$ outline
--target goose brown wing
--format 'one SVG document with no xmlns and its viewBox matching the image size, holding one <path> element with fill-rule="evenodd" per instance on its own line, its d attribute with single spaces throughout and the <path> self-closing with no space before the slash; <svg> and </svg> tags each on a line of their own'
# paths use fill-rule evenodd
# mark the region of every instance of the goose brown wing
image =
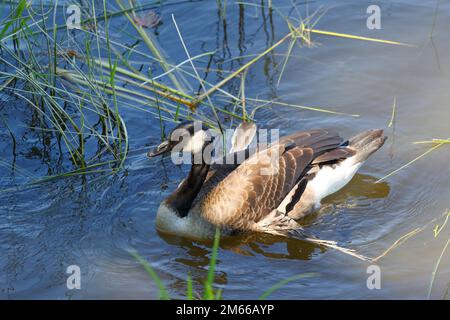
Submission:
<svg viewBox="0 0 450 320">
<path fill-rule="evenodd" d="M 272 146 L 251 156 L 239 166 L 227 174 L 224 179 L 220 181 L 214 186 L 207 186 L 209 180 L 205 186 L 208 190 L 203 196 L 200 204 L 202 214 L 205 219 L 218 226 L 244 230 L 251 229 L 258 222 L 266 217 L 272 210 L 276 209 L 285 197 L 303 176 L 316 156 L 339 146 L 342 142 L 341 138 L 324 130 L 312 130 L 305 132 L 301 132 L 282 139 L 279 143 Z"/>
<path fill-rule="evenodd" d="M 337 135 L 334 135 L 327 130 L 319 129 L 315 129 L 308 131 L 295 133 L 280 139 L 280 143 L 293 142 L 300 147 L 309 147 L 313 148 L 315 152 L 315 156 L 312 164 L 320 164 L 333 162 L 345 159 L 354 155 L 355 155 L 355 150 L 343 145 L 344 143 L 343 139 Z"/>
<path fill-rule="evenodd" d="M 317 164 L 330 163 L 345 159 L 355 155 L 356 154 L 355 150 L 352 149 L 347 147 L 339 147 L 328 151 L 327 151 L 317 157 L 313 160 L 312 164 Z"/>
</svg>

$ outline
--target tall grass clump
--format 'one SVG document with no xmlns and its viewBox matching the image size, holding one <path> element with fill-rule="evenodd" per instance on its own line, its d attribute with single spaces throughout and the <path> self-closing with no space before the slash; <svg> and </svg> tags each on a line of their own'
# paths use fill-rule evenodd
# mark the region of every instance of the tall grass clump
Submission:
<svg viewBox="0 0 450 320">
<path fill-rule="evenodd" d="M 277 82 L 281 81 L 290 55 L 295 46 L 312 45 L 314 34 L 402 46 L 407 45 L 400 42 L 368 38 L 316 29 L 315 24 L 327 12 L 321 8 L 304 18 L 296 7 L 297 18 L 287 17 L 271 3 L 269 7 L 269 15 L 277 14 L 286 22 L 289 32 L 260 53 L 236 58 L 244 62 L 235 70 L 231 70 L 216 83 L 211 83 L 200 73 L 210 70 L 198 68 L 198 61 L 212 58 L 216 52 L 207 52 L 197 55 L 190 55 L 189 45 L 183 40 L 183 25 L 172 15 L 172 23 L 178 32 L 172 36 L 178 38 L 185 55 L 185 61 L 173 63 L 168 55 L 162 50 L 158 40 L 149 30 L 149 24 L 157 25 L 158 21 L 144 21 L 140 14 L 150 9 L 154 4 L 137 5 L 134 1 L 116 0 L 112 2 L 103 0 L 101 7 L 96 7 L 96 1 L 82 1 L 80 7 L 82 14 L 81 29 L 69 30 L 66 25 L 65 6 L 57 2 L 19 0 L 0 5 L 6 6 L 7 14 L 0 21 L 0 61 L 5 67 L 0 70 L 0 91 L 22 102 L 17 106 L 23 113 L 31 112 L 38 122 L 26 126 L 38 137 L 56 142 L 58 153 L 64 154 L 70 161 L 59 170 L 45 178 L 104 172 L 116 172 L 123 167 L 128 154 L 129 136 L 124 115 L 128 109 L 135 109 L 149 114 L 159 120 L 162 138 L 166 123 L 188 120 L 201 120 L 207 125 L 222 131 L 223 119 L 250 120 L 259 108 L 270 105 L 297 108 L 328 114 L 351 116 L 357 115 L 315 106 L 303 106 L 245 96 L 245 75 L 251 67 L 283 45 L 289 45 Z M 125 31 L 134 44 L 124 44 L 112 30 L 117 20 L 128 22 L 132 29 Z M 219 4 L 221 20 L 225 28 L 227 21 L 226 5 Z M 240 91 L 232 93 L 224 87 L 233 82 L 240 82 Z M 194 83 L 202 89 L 196 93 L 192 88 Z M 251 4 L 238 2 L 241 9 Z M 146 63 L 135 64 L 139 60 Z"/>
<path fill-rule="evenodd" d="M 126 125 L 118 110 L 113 108 L 116 96 L 112 91 L 110 96 L 104 92 L 93 79 L 93 69 L 83 70 L 78 63 L 76 53 L 60 42 L 61 35 L 53 28 L 47 29 L 48 24 L 55 26 L 56 12 L 41 4 L 37 5 L 28 1 L 19 1 L 19 3 L 10 2 L 9 14 L 2 20 L 0 36 L 0 62 L 5 67 L 0 70 L 1 83 L 0 88 L 5 95 L 20 102 L 12 104 L 13 111 L 30 114 L 33 119 L 32 123 L 23 125 L 39 138 L 56 142 L 56 151 L 67 156 L 70 161 L 60 173 L 53 176 L 64 176 L 117 170 L 121 168 L 127 152 L 128 138 Z M 61 65 L 71 68 L 74 75 L 86 82 L 86 87 L 82 90 L 62 80 L 59 74 Z M 85 39 L 86 54 L 90 53 L 91 42 Z M 114 77 L 112 69 L 107 82 L 112 83 Z"/>
</svg>

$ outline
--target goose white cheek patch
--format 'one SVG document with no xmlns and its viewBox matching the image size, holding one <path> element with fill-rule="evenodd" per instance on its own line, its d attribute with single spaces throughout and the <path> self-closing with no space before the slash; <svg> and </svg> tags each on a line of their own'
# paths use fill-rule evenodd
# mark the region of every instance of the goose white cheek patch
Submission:
<svg viewBox="0 0 450 320">
<path fill-rule="evenodd" d="M 193 153 L 194 154 L 201 153 L 205 142 L 209 140 L 205 131 L 196 131 L 193 136 L 187 138 L 187 142 L 182 151 L 187 152 Z"/>
<path fill-rule="evenodd" d="M 203 148 L 207 142 L 212 140 L 211 139 L 206 131 L 201 130 L 197 131 L 191 136 L 187 130 L 179 130 L 184 132 L 181 134 L 177 133 L 176 135 L 172 134 L 171 139 L 174 141 L 181 141 L 173 147 L 171 154 L 171 158 L 174 164 L 191 164 L 192 160 L 191 156 L 194 155 L 194 163 L 198 164 L 202 163 L 203 152 Z"/>
</svg>

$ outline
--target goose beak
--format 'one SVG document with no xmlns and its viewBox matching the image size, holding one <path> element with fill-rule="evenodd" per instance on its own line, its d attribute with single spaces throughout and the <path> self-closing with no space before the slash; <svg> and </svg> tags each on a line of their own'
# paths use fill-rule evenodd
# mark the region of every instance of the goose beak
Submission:
<svg viewBox="0 0 450 320">
<path fill-rule="evenodd" d="M 171 150 L 170 146 L 169 141 L 165 141 L 152 150 L 150 150 L 147 154 L 147 155 L 149 158 L 164 154 L 170 151 Z"/>
</svg>

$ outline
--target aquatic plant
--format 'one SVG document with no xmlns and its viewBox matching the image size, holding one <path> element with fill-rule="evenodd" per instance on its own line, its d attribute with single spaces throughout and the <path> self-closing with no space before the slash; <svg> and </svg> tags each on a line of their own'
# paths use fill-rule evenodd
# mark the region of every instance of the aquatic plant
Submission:
<svg viewBox="0 0 450 320">
<path fill-rule="evenodd" d="M 444 255 L 450 243 L 450 236 L 449 236 L 436 262 L 432 272 L 428 290 L 427 297 L 429 300 L 431 297 L 431 295 L 436 276 L 441 262 Z M 439 235 L 444 228 L 445 228 L 450 217 L 450 211 L 445 210 L 447 211 L 442 215 L 444 219 L 442 225 L 436 224 L 433 230 L 435 240 Z M 445 296 L 448 292 L 448 288 L 447 287 L 447 293 L 443 295 L 445 300 Z"/>
<path fill-rule="evenodd" d="M 294 46 L 313 45 L 313 34 L 402 46 L 409 46 L 400 42 L 370 38 L 316 29 L 315 24 L 327 12 L 322 8 L 304 18 L 296 7 L 297 18 L 287 17 L 271 2 L 268 7 L 270 15 L 276 14 L 286 21 L 289 32 L 260 53 L 251 56 L 240 56 L 232 59 L 249 60 L 216 83 L 211 83 L 199 74 L 202 70 L 207 75 L 211 70 L 196 66 L 197 62 L 204 58 L 210 59 L 216 52 L 206 52 L 192 57 L 183 38 L 183 26 L 177 24 L 176 17 L 172 16 L 172 22 L 186 56 L 185 60 L 176 64 L 172 63 L 150 31 L 162 21 L 151 9 L 152 4 L 136 6 L 132 0 L 127 5 L 121 0 L 114 1 L 120 10 L 110 11 L 111 5 L 104 0 L 102 8 L 96 8 L 94 1 L 83 1 L 81 29 L 74 31 L 67 30 L 64 19 L 58 18 L 57 12 L 62 6 L 21 0 L 17 2 L 9 2 L 9 13 L 0 21 L 0 62 L 8 67 L 0 71 L 0 91 L 23 101 L 23 114 L 30 108 L 39 123 L 28 128 L 44 140 L 56 141 L 62 154 L 68 155 L 70 164 L 40 179 L 34 179 L 31 183 L 67 176 L 117 172 L 123 168 L 128 152 L 129 141 L 127 124 L 123 119 L 123 113 L 129 107 L 152 115 L 159 120 L 162 139 L 166 123 L 179 121 L 183 119 L 197 119 L 222 132 L 223 119 L 251 120 L 258 109 L 272 105 L 302 109 L 329 114 L 358 117 L 358 115 L 320 107 L 298 105 L 246 96 L 245 91 L 246 73 L 253 65 L 284 44 L 290 42 L 276 83 L 279 84 Z M 128 37 L 137 41 L 132 45 L 121 43 L 111 37 L 111 20 L 118 17 L 125 17 L 136 32 Z M 224 88 L 228 83 L 240 81 L 239 92 L 234 94 Z M 226 5 L 218 3 L 222 21 L 226 25 Z M 196 81 L 202 90 L 198 95 L 191 88 L 192 79 Z M 147 63 L 137 67 L 132 59 L 143 58 Z M 136 48 L 139 42 L 144 43 L 148 51 Z M 238 2 L 241 9 L 251 4 Z M 148 68 L 147 73 L 142 70 L 144 65 Z"/>
</svg>

